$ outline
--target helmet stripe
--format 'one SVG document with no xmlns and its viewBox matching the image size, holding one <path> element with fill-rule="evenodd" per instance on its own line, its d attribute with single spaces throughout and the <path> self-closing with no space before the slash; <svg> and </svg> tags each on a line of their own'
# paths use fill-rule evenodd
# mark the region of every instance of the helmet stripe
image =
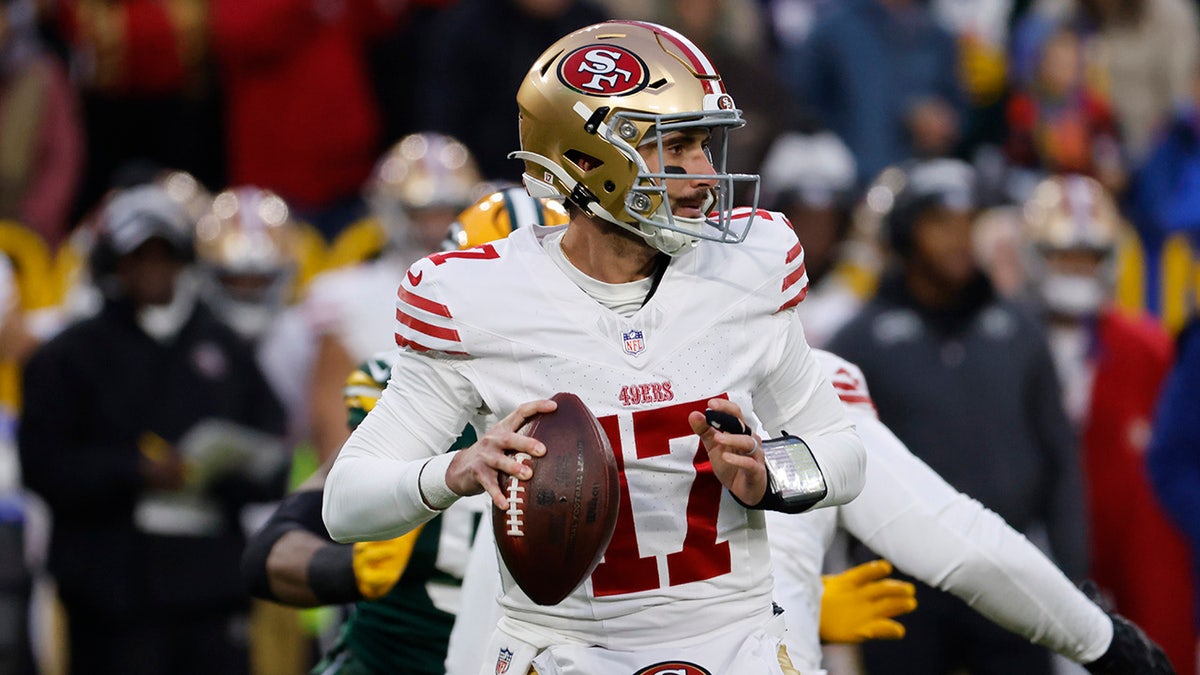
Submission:
<svg viewBox="0 0 1200 675">
<path fill-rule="evenodd" d="M 624 20 L 610 22 L 640 26 L 661 35 L 678 47 L 688 59 L 695 70 L 700 74 L 719 78 L 717 71 L 704 53 L 687 38 L 670 28 L 661 25 L 642 21 Z M 707 93 L 725 93 L 725 87 L 719 79 L 700 78 Z"/>
</svg>

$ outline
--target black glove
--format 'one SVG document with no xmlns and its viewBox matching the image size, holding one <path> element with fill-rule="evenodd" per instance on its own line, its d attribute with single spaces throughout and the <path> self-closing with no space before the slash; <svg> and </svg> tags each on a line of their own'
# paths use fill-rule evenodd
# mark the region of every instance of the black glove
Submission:
<svg viewBox="0 0 1200 675">
<path fill-rule="evenodd" d="M 1098 591 L 1092 582 L 1086 582 L 1081 586 L 1086 595 L 1104 609 L 1113 622 L 1113 638 L 1106 652 L 1097 660 L 1083 666 L 1091 673 L 1098 675 L 1175 675 L 1175 670 L 1168 660 L 1163 650 L 1136 625 L 1120 615 L 1108 609 L 1105 603 L 1100 600 Z"/>
</svg>

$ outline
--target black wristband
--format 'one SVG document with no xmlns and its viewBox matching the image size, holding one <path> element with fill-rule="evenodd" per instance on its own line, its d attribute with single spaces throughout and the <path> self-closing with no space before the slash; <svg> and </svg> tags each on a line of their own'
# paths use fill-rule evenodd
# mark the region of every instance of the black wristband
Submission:
<svg viewBox="0 0 1200 675">
<path fill-rule="evenodd" d="M 248 539 L 241 558 L 241 576 L 249 594 L 253 597 L 274 601 L 279 601 L 271 589 L 267 565 L 268 557 L 276 542 L 288 532 L 293 530 L 302 529 L 296 523 L 279 521 L 272 518 L 258 531 Z"/>
<path fill-rule="evenodd" d="M 733 495 L 735 500 L 744 507 L 756 510 L 770 510 L 793 514 L 805 512 L 826 497 L 828 490 L 823 475 L 807 444 L 801 439 L 784 432 L 783 436 L 763 441 L 760 451 L 764 452 L 767 468 L 768 486 L 762 499 L 755 505 L 746 504 Z"/>
<path fill-rule="evenodd" d="M 308 564 L 308 583 L 314 595 L 322 605 L 326 605 L 356 602 L 363 599 L 357 583 L 353 567 L 353 545 L 329 544 L 317 550 Z"/>
</svg>

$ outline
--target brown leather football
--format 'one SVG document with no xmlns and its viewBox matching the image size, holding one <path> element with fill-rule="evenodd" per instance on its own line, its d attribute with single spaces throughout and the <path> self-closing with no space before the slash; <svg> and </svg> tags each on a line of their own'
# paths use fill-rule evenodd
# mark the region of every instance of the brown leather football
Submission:
<svg viewBox="0 0 1200 675">
<path fill-rule="evenodd" d="M 620 500 L 618 468 L 608 437 L 588 407 L 575 394 L 559 393 L 550 398 L 558 403 L 556 411 L 535 416 L 520 432 L 544 443 L 548 452 L 537 459 L 520 452 L 518 456 L 532 468 L 532 478 L 524 480 L 502 473 L 499 480 L 511 507 L 505 512 L 493 505 L 493 530 L 501 557 L 518 586 L 538 605 L 555 605 L 572 593 L 593 571 L 600 562 L 614 532 Z"/>
</svg>

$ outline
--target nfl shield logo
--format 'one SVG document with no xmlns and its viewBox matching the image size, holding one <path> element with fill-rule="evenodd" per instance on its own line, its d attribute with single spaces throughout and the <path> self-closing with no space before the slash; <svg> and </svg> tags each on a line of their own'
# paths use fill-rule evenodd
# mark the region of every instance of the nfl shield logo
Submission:
<svg viewBox="0 0 1200 675">
<path fill-rule="evenodd" d="M 638 330 L 632 330 L 627 332 L 623 332 L 623 348 L 625 353 L 636 356 L 645 350 L 645 342 L 642 331 Z"/>
<path fill-rule="evenodd" d="M 507 672 L 512 661 L 514 653 L 507 648 L 501 648 L 496 664 L 495 671 L 496 675 L 501 675 Z"/>
</svg>

